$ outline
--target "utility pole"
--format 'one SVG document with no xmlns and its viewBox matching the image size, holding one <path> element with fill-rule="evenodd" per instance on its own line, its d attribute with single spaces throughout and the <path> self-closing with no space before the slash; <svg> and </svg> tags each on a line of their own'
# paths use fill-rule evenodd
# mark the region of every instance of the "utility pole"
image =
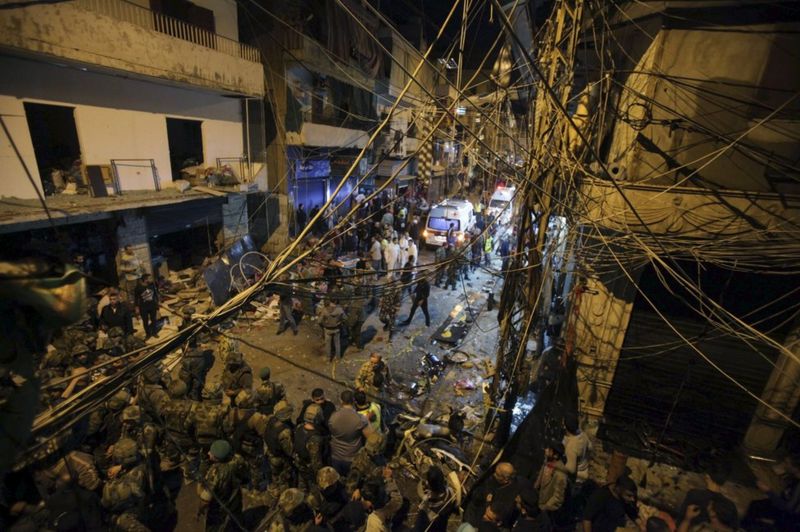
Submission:
<svg viewBox="0 0 800 532">
<path fill-rule="evenodd" d="M 518 206 L 517 240 L 506 276 L 499 307 L 500 333 L 495 374 L 490 387 L 490 395 L 498 415 L 490 411 L 487 416 L 487 431 L 496 418 L 496 442 L 501 443 L 507 439 L 510 431 L 512 410 L 519 394 L 526 389 L 530 378 L 529 359 L 532 355 L 529 342 L 534 332 L 538 330 L 549 301 L 544 301 L 545 286 L 550 276 L 550 256 L 547 230 L 554 204 L 556 185 L 569 177 L 561 173 L 561 157 L 564 153 L 563 145 L 569 141 L 567 120 L 548 95 L 545 87 L 551 86 L 563 107 L 570 98 L 573 84 L 574 62 L 583 12 L 583 0 L 557 0 L 547 24 L 545 36 L 538 48 L 536 59 L 546 79 L 538 79 L 535 101 L 531 107 L 530 152 L 524 181 L 518 184 Z M 543 347 L 537 338 L 536 350 L 540 352 Z"/>
</svg>

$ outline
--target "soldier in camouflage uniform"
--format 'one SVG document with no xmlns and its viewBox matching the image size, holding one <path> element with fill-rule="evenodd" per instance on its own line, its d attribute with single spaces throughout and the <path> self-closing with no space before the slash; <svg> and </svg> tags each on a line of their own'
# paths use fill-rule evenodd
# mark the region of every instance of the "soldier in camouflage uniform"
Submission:
<svg viewBox="0 0 800 532">
<path fill-rule="evenodd" d="M 293 446 L 295 455 L 295 463 L 298 468 L 298 484 L 301 489 L 309 489 L 315 482 L 317 473 L 326 464 L 326 442 L 319 428 L 323 421 L 322 409 L 319 405 L 312 403 L 306 409 L 303 416 L 303 423 L 294 430 Z"/>
<path fill-rule="evenodd" d="M 387 280 L 383 288 L 383 294 L 380 301 L 379 318 L 384 325 L 383 329 L 389 333 L 389 339 L 391 340 L 398 310 L 400 306 L 400 291 L 391 280 Z"/>
<path fill-rule="evenodd" d="M 103 406 L 95 410 L 90 414 L 88 423 L 87 436 L 83 443 L 84 448 L 89 452 L 93 451 L 97 462 L 102 470 L 108 467 L 108 456 L 106 452 L 108 447 L 120 438 L 122 429 L 121 412 L 130 402 L 130 394 L 124 389 L 114 394 Z"/>
<path fill-rule="evenodd" d="M 224 359 L 226 364 L 221 377 L 223 392 L 227 396 L 229 401 L 233 401 L 237 394 L 243 390 L 251 390 L 253 382 L 252 371 L 251 367 L 243 360 L 242 354 L 238 349 L 238 345 L 234 340 L 230 340 L 226 344 L 220 343 L 220 354 L 223 354 L 223 345 L 227 346 L 224 352 L 228 353 Z"/>
<path fill-rule="evenodd" d="M 146 532 L 150 530 L 141 522 L 146 514 L 146 508 L 148 500 L 148 487 L 144 465 L 140 463 L 137 445 L 132 439 L 123 438 L 114 447 L 113 454 L 114 466 L 109 470 L 108 479 L 103 488 L 101 504 L 108 511 L 110 523 L 114 529 L 129 532 Z"/>
<path fill-rule="evenodd" d="M 382 468 L 386 465 L 387 461 L 382 454 L 385 439 L 382 434 L 373 432 L 367 438 L 365 444 L 357 453 L 351 465 L 345 484 L 348 493 L 353 494 L 359 492 L 365 481 L 371 478 L 380 478 Z"/>
<path fill-rule="evenodd" d="M 361 367 L 355 379 L 355 386 L 357 390 L 361 390 L 373 397 L 379 397 L 384 388 L 391 380 L 389 369 L 387 365 L 382 359 L 382 355 L 372 352 L 369 358 Z"/>
<path fill-rule="evenodd" d="M 122 412 L 121 418 L 122 426 L 120 439 L 130 439 L 136 442 L 139 450 L 148 468 L 152 471 L 158 463 L 155 459 L 156 455 L 156 445 L 159 439 L 159 430 L 154 424 L 144 420 L 142 416 L 140 407 L 133 405 L 125 408 Z"/>
<path fill-rule="evenodd" d="M 205 475 L 209 468 L 208 453 L 213 442 L 223 437 L 223 421 L 228 414 L 229 407 L 222 404 L 222 391 L 219 384 L 207 384 L 202 391 L 202 401 L 195 404 L 195 438 L 199 448 L 199 469 L 201 476 Z"/>
<path fill-rule="evenodd" d="M 291 487 L 294 478 L 293 463 L 293 438 L 294 426 L 291 421 L 293 414 L 293 408 L 285 401 L 281 401 L 275 406 L 273 414 L 269 417 L 264 435 L 266 450 L 269 463 L 270 477 L 268 492 L 272 498 L 277 499 L 283 491 Z"/>
<path fill-rule="evenodd" d="M 318 472 L 316 485 L 312 490 L 308 500 L 313 510 L 322 520 L 322 525 L 335 532 L 348 532 L 354 530 L 359 530 L 366 520 L 366 513 L 360 502 L 352 501 L 341 480 L 339 473 L 333 467 L 325 466 Z"/>
<path fill-rule="evenodd" d="M 189 340 L 181 361 L 181 366 L 179 372 L 179 378 L 187 384 L 189 390 L 188 397 L 192 400 L 199 401 L 201 397 L 201 393 L 205 384 L 206 377 L 211 365 L 207 351 L 199 348 L 196 336 L 192 336 Z"/>
<path fill-rule="evenodd" d="M 315 520 L 314 512 L 308 502 L 306 495 L 302 490 L 295 488 L 290 488 L 281 493 L 278 503 L 279 516 L 270 525 L 269 532 L 304 532 L 314 530 Z"/>
<path fill-rule="evenodd" d="M 211 446 L 209 453 L 209 458 L 211 465 L 203 480 L 198 486 L 198 492 L 201 502 L 201 506 L 198 513 L 205 516 L 205 532 L 228 530 L 240 530 L 237 520 L 241 524 L 242 502 L 241 486 L 246 475 L 246 466 L 241 456 L 234 453 L 230 444 L 225 440 L 217 440 Z"/>
<path fill-rule="evenodd" d="M 250 487 L 261 490 L 265 489 L 266 477 L 266 457 L 264 451 L 264 435 L 267 425 L 267 416 L 255 411 L 252 391 L 242 390 L 236 397 L 236 407 L 233 411 L 235 420 L 234 421 L 233 447 L 245 460 L 249 468 Z"/>
<path fill-rule="evenodd" d="M 180 465 L 185 478 L 191 479 L 192 475 L 193 458 L 196 451 L 194 434 L 195 428 L 194 411 L 196 404 L 186 398 L 187 388 L 186 384 L 179 379 L 171 383 L 168 390 L 170 398 L 163 408 L 162 413 L 163 424 L 166 431 L 164 440 L 165 446 L 163 455 L 166 460 L 162 465 L 161 470 L 171 470 Z"/>
<path fill-rule="evenodd" d="M 256 389 L 254 398 L 257 410 L 262 414 L 267 415 L 272 414 L 274 406 L 280 401 L 285 400 L 285 390 L 282 384 L 274 382 L 270 380 L 271 372 L 269 367 L 262 367 L 259 372 L 260 383 Z"/>
<path fill-rule="evenodd" d="M 359 289 L 354 289 L 346 284 L 344 289 L 347 307 L 346 310 L 345 327 L 346 327 L 350 344 L 355 345 L 358 350 L 363 348 L 361 336 L 361 329 L 365 320 L 365 309 L 367 298 Z"/>
<path fill-rule="evenodd" d="M 161 413 L 164 406 L 169 400 L 169 396 L 161 383 L 161 374 L 160 369 L 156 366 L 149 366 L 142 374 L 139 386 L 137 392 L 137 401 L 142 410 L 142 414 L 144 418 L 150 421 L 156 422 L 161 419 Z"/>
</svg>

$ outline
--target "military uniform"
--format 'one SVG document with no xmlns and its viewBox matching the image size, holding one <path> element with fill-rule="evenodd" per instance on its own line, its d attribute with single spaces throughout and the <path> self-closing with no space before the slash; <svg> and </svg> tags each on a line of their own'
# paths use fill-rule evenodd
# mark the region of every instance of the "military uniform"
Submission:
<svg viewBox="0 0 800 532">
<path fill-rule="evenodd" d="M 447 249 L 444 245 L 436 248 L 435 255 L 435 262 L 437 265 L 435 283 L 436 286 L 440 286 L 445 277 L 445 275 L 448 269 L 445 263 L 447 259 Z"/>
<path fill-rule="evenodd" d="M 261 414 L 268 415 L 272 414 L 275 405 L 280 401 L 285 400 L 286 395 L 285 390 L 282 384 L 270 381 L 270 370 L 267 366 L 260 370 L 259 375 L 262 380 L 255 390 L 254 397 L 256 408 Z"/>
<path fill-rule="evenodd" d="M 241 353 L 237 351 L 231 351 L 226 359 L 226 365 L 221 377 L 222 387 L 225 395 L 232 400 L 241 390 L 251 390 L 253 382 L 252 369 L 243 359 Z"/>
<path fill-rule="evenodd" d="M 357 389 L 362 390 L 366 393 L 375 396 L 379 396 L 384 387 L 390 381 L 390 376 L 388 366 L 381 359 L 377 364 L 373 364 L 371 360 L 367 360 L 361 367 L 355 379 L 355 385 Z"/>
<path fill-rule="evenodd" d="M 298 468 L 298 483 L 301 489 L 308 488 L 314 484 L 318 471 L 325 465 L 326 457 L 326 442 L 318 427 L 322 421 L 322 410 L 317 404 L 311 404 L 304 413 L 304 423 L 299 425 L 295 430 L 293 440 L 293 445 L 295 456 L 295 463 Z M 313 429 L 306 429 L 306 423 L 315 425 Z"/>
<path fill-rule="evenodd" d="M 205 350 L 200 349 L 196 347 L 192 347 L 186 351 L 181 362 L 181 367 L 179 371 L 179 378 L 187 384 L 189 398 L 196 401 L 200 400 L 202 390 L 205 384 L 205 380 L 209 369 L 208 358 Z"/>
<path fill-rule="evenodd" d="M 381 453 L 384 445 L 384 439 L 382 435 L 378 433 L 371 433 L 367 438 L 365 444 L 357 453 L 352 462 L 345 484 L 348 493 L 352 494 L 356 489 L 360 489 L 364 482 L 368 479 L 374 477 L 380 477 L 382 467 L 386 465 L 386 460 Z"/>
<path fill-rule="evenodd" d="M 138 464 L 138 452 L 136 443 L 129 439 L 122 439 L 115 446 L 113 453 L 114 461 L 123 468 L 114 478 L 107 481 L 103 488 L 101 505 L 108 511 L 111 523 L 115 529 L 130 532 L 150 531 L 142 522 L 145 515 L 148 496 L 148 488 L 144 464 Z"/>
<path fill-rule="evenodd" d="M 246 466 L 241 456 L 234 454 L 230 444 L 224 440 L 217 440 L 212 444 L 210 452 L 215 459 L 205 476 L 203 482 L 198 485 L 198 493 L 206 513 L 205 520 L 205 532 L 240 529 L 225 509 L 220 504 L 220 500 L 236 519 L 240 519 L 242 510 L 242 496 L 241 492 L 242 480 L 246 475 Z"/>
<path fill-rule="evenodd" d="M 396 316 L 400 305 L 400 292 L 398 288 L 394 286 L 387 286 L 384 290 L 384 292 L 380 302 L 379 319 L 384 325 L 384 330 L 389 330 L 389 338 L 391 339 L 394 325 L 396 320 Z"/>
<path fill-rule="evenodd" d="M 276 404 L 275 413 L 268 419 L 264 435 L 264 440 L 270 468 L 270 480 L 268 488 L 269 493 L 273 498 L 277 499 L 283 491 L 291 487 L 294 478 L 293 463 L 293 435 L 294 427 L 290 420 L 292 416 L 292 409 L 284 400 Z"/>
<path fill-rule="evenodd" d="M 200 448 L 199 453 L 199 468 L 201 475 L 205 475 L 210 465 L 207 455 L 213 442 L 223 437 L 223 422 L 229 413 L 229 407 L 221 404 L 221 391 L 220 387 L 212 388 L 207 386 L 202 393 L 203 401 L 196 403 L 194 411 L 195 421 L 194 425 L 196 441 Z"/>
<path fill-rule="evenodd" d="M 314 522 L 314 515 L 308 502 L 306 495 L 302 490 L 294 488 L 290 488 L 281 493 L 278 503 L 279 516 L 270 525 L 269 532 L 306 532 L 315 530 Z"/>
<path fill-rule="evenodd" d="M 181 465 L 186 478 L 191 476 L 190 470 L 192 458 L 197 451 L 195 447 L 195 425 L 194 412 L 197 404 L 185 398 L 186 386 L 182 381 L 175 381 L 170 386 L 170 399 L 164 406 L 162 410 L 162 419 L 167 433 L 164 439 L 165 446 L 164 451 L 164 457 L 168 460 L 161 469 L 171 469 L 177 466 Z M 187 454 L 190 458 L 188 463 L 186 459 Z"/>
<path fill-rule="evenodd" d="M 347 296 L 348 297 L 347 316 L 345 322 L 348 334 L 349 342 L 354 345 L 359 349 L 363 348 L 361 337 L 361 329 L 365 320 L 365 312 L 366 298 L 363 294 L 358 293 L 354 290 L 349 290 Z"/>
<path fill-rule="evenodd" d="M 241 391 L 236 399 L 237 408 L 233 409 L 235 429 L 232 440 L 234 449 L 241 454 L 249 468 L 250 487 L 261 489 L 262 483 L 265 479 L 266 459 L 264 451 L 264 442 L 263 438 L 267 424 L 267 417 L 252 408 L 253 404 L 252 395 L 249 391 Z"/>
</svg>

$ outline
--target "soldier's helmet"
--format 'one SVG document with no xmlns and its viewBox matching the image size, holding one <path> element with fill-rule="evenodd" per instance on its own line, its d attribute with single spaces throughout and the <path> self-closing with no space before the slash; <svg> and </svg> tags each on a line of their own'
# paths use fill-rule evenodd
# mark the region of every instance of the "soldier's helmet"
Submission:
<svg viewBox="0 0 800 532">
<path fill-rule="evenodd" d="M 226 356 L 225 359 L 226 364 L 241 365 L 243 362 L 243 357 L 241 352 L 237 350 L 238 351 L 229 351 Z"/>
<path fill-rule="evenodd" d="M 235 403 L 237 407 L 246 409 L 253 408 L 254 404 L 254 400 L 252 392 L 248 390 L 242 390 L 235 396 Z"/>
<path fill-rule="evenodd" d="M 317 404 L 312 403 L 306 407 L 306 410 L 303 414 L 303 423 L 312 423 L 315 425 L 319 425 L 322 420 L 322 408 Z"/>
<path fill-rule="evenodd" d="M 225 440 L 217 440 L 210 446 L 210 454 L 214 457 L 219 460 L 225 460 L 229 458 L 232 453 L 232 448 L 229 442 Z"/>
<path fill-rule="evenodd" d="M 137 406 L 133 405 L 125 408 L 122 413 L 121 418 L 122 422 L 128 422 L 139 423 L 141 420 L 141 409 Z"/>
<path fill-rule="evenodd" d="M 113 447 L 112 457 L 115 463 L 122 465 L 127 465 L 135 463 L 138 459 L 138 446 L 134 440 L 127 438 L 121 438 Z"/>
<path fill-rule="evenodd" d="M 322 491 L 333 485 L 340 480 L 340 475 L 334 468 L 329 466 L 325 466 L 318 471 L 317 476 L 317 484 Z"/>
<path fill-rule="evenodd" d="M 177 379 L 170 383 L 168 389 L 168 393 L 171 399 L 179 399 L 183 397 L 187 394 L 188 390 L 188 386 L 183 380 Z"/>
<path fill-rule="evenodd" d="M 108 400 L 107 405 L 110 410 L 115 411 L 121 411 L 128 404 L 130 399 L 130 394 L 124 389 L 117 392 Z"/>
<path fill-rule="evenodd" d="M 278 419 L 282 421 L 286 421 L 291 419 L 293 415 L 293 408 L 291 404 L 284 400 L 282 400 L 275 404 L 273 412 Z"/>
<path fill-rule="evenodd" d="M 112 327 L 107 331 L 107 335 L 110 339 L 114 339 L 121 338 L 124 334 L 124 330 L 120 327 Z"/>
<path fill-rule="evenodd" d="M 220 383 L 207 383 L 204 387 L 201 393 L 202 399 L 208 401 L 219 401 L 222 397 L 222 389 Z"/>
<path fill-rule="evenodd" d="M 82 343 L 78 343 L 72 347 L 71 352 L 72 356 L 76 357 L 87 354 L 91 351 L 86 344 Z"/>
<path fill-rule="evenodd" d="M 158 366 L 151 366 L 147 368 L 142 372 L 143 381 L 148 384 L 157 384 L 160 380 L 161 376 L 161 372 Z"/>
<path fill-rule="evenodd" d="M 289 516 L 293 514 L 298 507 L 305 503 L 305 496 L 304 492 L 296 488 L 290 488 L 285 490 L 284 490 L 279 499 L 278 504 L 279 509 L 284 516 Z"/>
<path fill-rule="evenodd" d="M 271 372 L 270 368 L 265 366 L 266 367 L 262 367 L 259 371 L 259 375 L 260 379 L 264 380 L 268 380 L 271 376 Z"/>
<path fill-rule="evenodd" d="M 365 445 L 366 450 L 371 454 L 376 454 L 380 452 L 383 446 L 384 442 L 384 437 L 382 434 L 375 432 L 369 434 L 366 440 Z"/>
</svg>

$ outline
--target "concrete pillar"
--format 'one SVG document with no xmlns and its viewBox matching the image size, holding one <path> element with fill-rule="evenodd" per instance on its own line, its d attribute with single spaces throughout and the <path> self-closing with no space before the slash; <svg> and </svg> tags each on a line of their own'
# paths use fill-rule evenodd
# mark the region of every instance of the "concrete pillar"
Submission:
<svg viewBox="0 0 800 532">
<path fill-rule="evenodd" d="M 762 400 L 787 416 L 791 417 L 800 400 L 800 364 L 783 352 L 779 357 L 761 396 Z M 789 426 L 788 422 L 773 410 L 759 403 L 754 416 L 744 438 L 743 446 L 748 452 L 767 456 L 776 450 L 785 431 Z M 787 336 L 783 346 L 797 357 L 800 357 L 800 322 L 796 322 Z"/>
<path fill-rule="evenodd" d="M 222 205 L 222 217 L 223 247 L 227 247 L 244 236 L 248 233 L 248 223 L 247 194 L 229 194 L 227 197 L 227 202 Z"/>
<path fill-rule="evenodd" d="M 144 272 L 152 274 L 152 262 L 146 220 L 144 216 L 138 211 L 134 210 L 127 210 L 121 212 L 119 216 L 119 222 L 116 229 L 118 250 L 117 248 L 116 260 L 117 268 L 119 268 L 122 251 L 126 246 L 130 246 L 140 262 Z"/>
<path fill-rule="evenodd" d="M 288 196 L 281 194 L 272 197 L 277 197 L 279 204 L 279 226 L 273 230 L 267 243 L 263 246 L 263 250 L 267 253 L 273 256 L 282 251 L 288 246 L 290 240 L 289 231 L 289 209 Z"/>
<path fill-rule="evenodd" d="M 641 273 L 641 269 L 635 269 L 627 262 L 626 267 L 633 281 L 617 270 L 588 278 L 575 289 L 580 293 L 572 300 L 569 312 L 566 338 L 568 345 L 574 341 L 573 349 L 578 365 L 578 382 L 581 410 L 590 417 L 600 418 L 603 414 L 606 400 L 612 384 L 618 359 L 630 319 L 634 301 L 637 293 L 635 285 Z M 613 258 L 606 252 L 602 252 L 602 264 L 613 262 Z M 588 245 L 597 245 L 596 241 L 589 239 Z"/>
</svg>

